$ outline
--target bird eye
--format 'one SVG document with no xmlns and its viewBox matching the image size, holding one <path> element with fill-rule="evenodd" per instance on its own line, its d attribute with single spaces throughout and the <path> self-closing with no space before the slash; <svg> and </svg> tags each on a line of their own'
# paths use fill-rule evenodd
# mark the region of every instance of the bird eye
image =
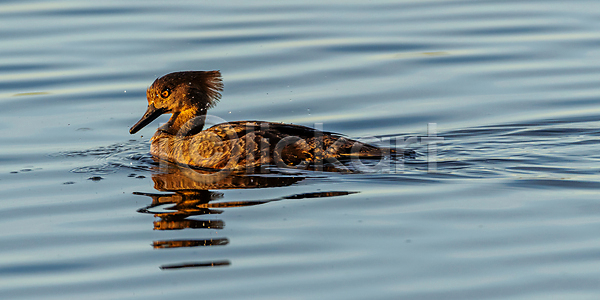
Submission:
<svg viewBox="0 0 600 300">
<path fill-rule="evenodd" d="M 162 98 L 165 98 L 169 96 L 170 94 L 170 89 L 166 88 L 168 89 L 163 90 L 160 95 L 161 95 Z"/>
</svg>

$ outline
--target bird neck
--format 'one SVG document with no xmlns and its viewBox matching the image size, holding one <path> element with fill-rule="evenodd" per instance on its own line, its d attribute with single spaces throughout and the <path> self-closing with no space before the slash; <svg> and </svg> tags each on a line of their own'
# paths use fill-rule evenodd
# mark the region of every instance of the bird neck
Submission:
<svg viewBox="0 0 600 300">
<path fill-rule="evenodd" d="M 169 134 L 179 136 L 189 136 L 194 135 L 198 133 L 203 129 L 205 121 L 206 115 L 206 109 L 192 108 L 178 112 L 174 112 L 168 122 L 163 125 L 158 129 Z"/>
</svg>

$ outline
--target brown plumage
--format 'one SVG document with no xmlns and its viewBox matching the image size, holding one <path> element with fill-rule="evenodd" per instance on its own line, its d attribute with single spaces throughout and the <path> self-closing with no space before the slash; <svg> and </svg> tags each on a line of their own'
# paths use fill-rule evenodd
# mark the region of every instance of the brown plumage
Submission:
<svg viewBox="0 0 600 300">
<path fill-rule="evenodd" d="M 378 157 L 394 151 L 389 149 L 382 149 L 344 137 L 338 134 L 319 131 L 305 126 L 257 121 L 240 121 L 217 124 L 203 131 L 206 114 L 209 108 L 214 107 L 220 98 L 223 87 L 220 71 L 187 71 L 168 74 L 155 80 L 147 91 L 148 108 L 144 116 L 129 130 L 132 135 L 161 115 L 167 113 L 172 113 L 170 120 L 158 129 L 152 139 L 151 154 L 165 160 L 194 167 L 217 169 L 239 169 L 263 165 L 294 166 L 304 167 L 319 162 L 336 163 L 338 158 L 351 157 Z"/>
</svg>

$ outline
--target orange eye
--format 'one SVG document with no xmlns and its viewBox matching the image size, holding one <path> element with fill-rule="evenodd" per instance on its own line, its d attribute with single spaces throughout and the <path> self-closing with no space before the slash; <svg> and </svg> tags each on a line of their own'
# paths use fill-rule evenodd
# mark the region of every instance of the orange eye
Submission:
<svg viewBox="0 0 600 300">
<path fill-rule="evenodd" d="M 161 92 L 161 97 L 165 98 L 169 96 L 170 94 L 170 90 L 168 89 L 166 89 Z"/>
</svg>

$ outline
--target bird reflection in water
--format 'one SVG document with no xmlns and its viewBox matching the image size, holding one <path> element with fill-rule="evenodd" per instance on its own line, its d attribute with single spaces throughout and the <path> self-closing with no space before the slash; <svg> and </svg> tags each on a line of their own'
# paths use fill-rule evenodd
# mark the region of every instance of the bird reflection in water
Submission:
<svg viewBox="0 0 600 300">
<path fill-rule="evenodd" d="M 154 222 L 154 230 L 208 229 L 213 230 L 219 230 L 224 228 L 225 224 L 222 220 L 215 220 L 197 219 L 196 216 L 222 214 L 227 208 L 253 206 L 281 200 L 339 196 L 348 195 L 357 192 L 341 191 L 336 191 L 296 194 L 270 199 L 238 201 L 226 201 L 224 194 L 213 190 L 244 189 L 251 189 L 290 186 L 307 178 L 300 173 L 293 175 L 273 172 L 268 174 L 257 174 L 237 172 L 229 173 L 223 173 L 193 169 L 161 161 L 160 166 L 152 176 L 154 187 L 157 191 L 171 193 L 147 193 L 137 192 L 133 194 L 151 197 L 153 203 L 137 211 L 141 213 L 152 214 L 159 219 Z M 211 239 L 186 239 L 154 241 L 152 245 L 156 249 L 167 249 L 187 247 L 201 247 L 224 246 L 230 242 L 227 238 L 213 238 Z M 164 270 L 169 270 L 187 268 L 230 266 L 230 260 L 213 261 L 187 262 L 160 266 Z"/>
</svg>

